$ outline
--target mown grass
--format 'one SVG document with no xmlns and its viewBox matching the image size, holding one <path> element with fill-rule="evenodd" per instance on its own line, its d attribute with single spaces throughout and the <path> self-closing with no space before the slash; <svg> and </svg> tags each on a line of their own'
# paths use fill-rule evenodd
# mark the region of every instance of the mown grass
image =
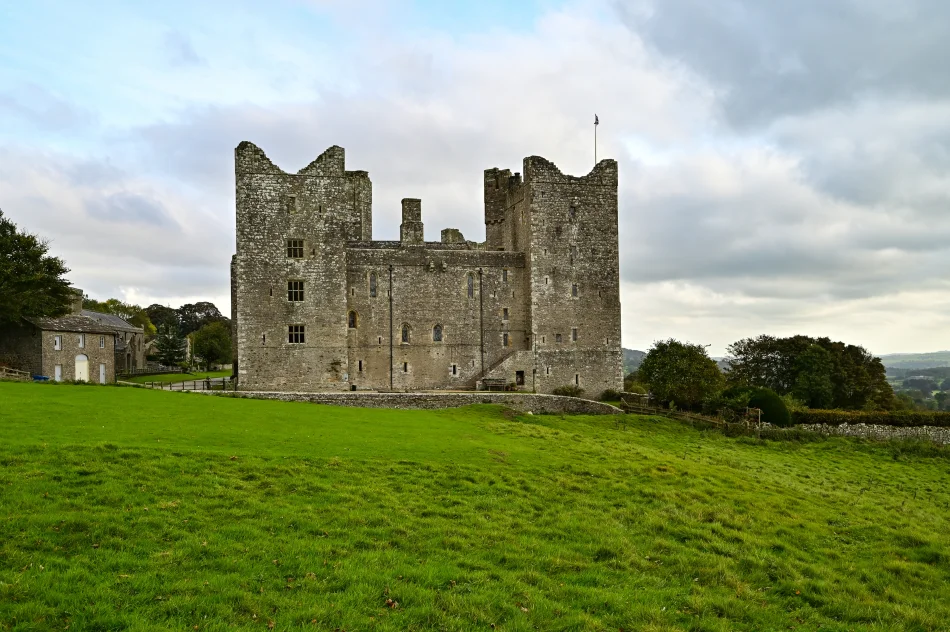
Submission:
<svg viewBox="0 0 950 632">
<path fill-rule="evenodd" d="M 0 383 L 0 628 L 22 630 L 272 629 L 421 630 L 946 630 L 950 615 L 947 582 L 950 577 L 950 462 L 944 450 L 875 445 L 837 439 L 807 443 L 760 443 L 646 418 L 631 418 L 622 430 L 608 417 L 515 416 L 491 405 L 432 412 L 350 409 L 121 388 Z"/>
<path fill-rule="evenodd" d="M 123 378 L 122 381 L 141 384 L 150 382 L 173 383 L 196 380 L 201 380 L 207 378 L 229 377 L 233 374 L 231 370 L 224 370 L 222 371 L 202 372 L 147 375 L 135 376 Z"/>
</svg>

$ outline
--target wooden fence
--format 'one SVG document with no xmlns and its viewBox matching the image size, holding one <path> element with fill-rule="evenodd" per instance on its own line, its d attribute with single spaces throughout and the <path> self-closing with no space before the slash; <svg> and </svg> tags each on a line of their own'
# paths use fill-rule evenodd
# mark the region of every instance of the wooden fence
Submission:
<svg viewBox="0 0 950 632">
<path fill-rule="evenodd" d="M 8 367 L 0 367 L 0 379 L 16 380 L 25 381 L 29 381 L 33 378 L 29 372 L 10 368 Z"/>
<path fill-rule="evenodd" d="M 194 380 L 178 382 L 155 382 L 153 381 L 141 383 L 145 387 L 159 390 L 180 391 L 204 391 L 208 390 L 213 391 L 236 391 L 237 382 L 232 377 L 225 380 L 218 379 L 208 380 Z"/>
</svg>

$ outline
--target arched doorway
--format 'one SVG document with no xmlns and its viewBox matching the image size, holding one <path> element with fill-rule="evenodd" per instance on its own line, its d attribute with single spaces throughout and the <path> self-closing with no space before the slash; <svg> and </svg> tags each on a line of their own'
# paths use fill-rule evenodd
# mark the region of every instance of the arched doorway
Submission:
<svg viewBox="0 0 950 632">
<path fill-rule="evenodd" d="M 81 354 L 76 356 L 75 361 L 75 375 L 74 377 L 75 381 L 88 381 L 88 356 Z"/>
</svg>

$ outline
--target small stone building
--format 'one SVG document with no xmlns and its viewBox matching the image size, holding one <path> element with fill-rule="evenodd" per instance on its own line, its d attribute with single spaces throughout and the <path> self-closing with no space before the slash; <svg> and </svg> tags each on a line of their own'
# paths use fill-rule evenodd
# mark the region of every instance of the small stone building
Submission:
<svg viewBox="0 0 950 632">
<path fill-rule="evenodd" d="M 0 360 L 16 369 L 28 371 L 35 376 L 44 376 L 56 381 L 89 381 L 97 383 L 113 383 L 116 378 L 117 347 L 126 339 L 141 338 L 142 329 L 133 327 L 118 317 L 101 318 L 108 315 L 82 310 L 82 292 L 78 292 L 70 313 L 59 317 L 26 319 L 19 324 L 0 326 Z M 121 325 L 111 323 L 112 318 L 119 320 Z"/>
<path fill-rule="evenodd" d="M 366 171 L 346 171 L 343 148 L 332 147 L 296 174 L 283 172 L 255 145 L 243 141 L 235 150 L 237 251 L 231 263 L 234 366 L 240 389 L 298 391 L 471 389 L 490 382 L 515 385 L 522 390 L 548 393 L 559 386 L 578 385 L 594 396 L 606 389 L 622 390 L 617 212 L 617 162 L 603 159 L 586 177 L 568 176 L 543 157 L 525 158 L 522 174 L 493 168 L 483 172 L 486 242 L 468 241 L 457 229 L 443 229 L 440 242 L 424 241 L 421 200 L 403 199 L 399 241 L 372 240 L 372 186 Z"/>
<path fill-rule="evenodd" d="M 97 312 L 89 310 L 82 310 L 81 315 L 112 328 L 116 332 L 115 351 L 115 368 L 117 373 L 128 372 L 145 367 L 146 348 L 143 328 L 134 326 L 117 315 Z"/>
</svg>

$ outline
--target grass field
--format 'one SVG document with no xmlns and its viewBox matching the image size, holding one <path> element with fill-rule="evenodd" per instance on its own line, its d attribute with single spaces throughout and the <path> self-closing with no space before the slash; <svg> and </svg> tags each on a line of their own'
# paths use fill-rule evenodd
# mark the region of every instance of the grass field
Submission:
<svg viewBox="0 0 950 632">
<path fill-rule="evenodd" d="M 631 417 L 625 430 L 608 417 L 515 416 L 492 406 L 430 412 L 351 409 L 111 387 L 0 383 L 0 629 L 31 630 L 271 629 L 368 630 L 947 630 L 950 620 L 950 457 L 940 448 L 865 444 L 838 439 L 809 443 L 760 443 L 703 432 L 672 422 Z"/>
<path fill-rule="evenodd" d="M 185 373 L 163 374 L 136 376 L 127 378 L 123 378 L 123 381 L 141 384 L 151 382 L 172 383 L 185 381 L 200 380 L 207 378 L 229 377 L 233 374 L 231 370 L 223 371 Z"/>
</svg>

